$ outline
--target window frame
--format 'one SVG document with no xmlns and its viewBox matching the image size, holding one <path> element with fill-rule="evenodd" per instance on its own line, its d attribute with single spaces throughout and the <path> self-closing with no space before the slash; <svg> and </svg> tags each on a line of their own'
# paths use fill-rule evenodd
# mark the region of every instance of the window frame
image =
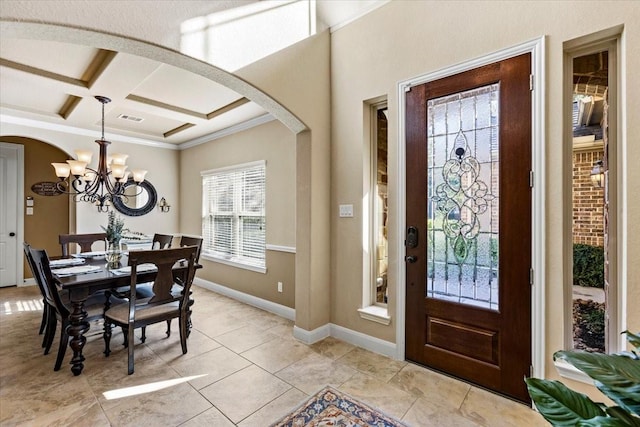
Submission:
<svg viewBox="0 0 640 427">
<path fill-rule="evenodd" d="M 572 170 L 574 149 L 573 140 L 573 63 L 575 58 L 608 50 L 608 100 L 608 164 L 605 192 L 609 214 L 605 232 L 608 236 L 605 240 L 605 250 L 609 259 L 608 274 L 605 280 L 605 295 L 606 300 L 605 313 L 605 347 L 608 354 L 619 352 L 625 349 L 625 339 L 621 333 L 625 328 L 624 308 L 625 290 L 624 276 L 620 274 L 624 267 L 624 233 L 620 233 L 619 226 L 624 223 L 619 211 L 624 204 L 621 181 L 622 160 L 618 154 L 624 143 L 620 138 L 621 123 L 620 86 L 621 27 L 616 27 L 569 41 L 564 43 L 563 112 L 564 143 L 563 164 L 571 166 L 564 168 L 563 187 L 565 193 L 563 237 L 564 281 L 564 347 L 568 350 L 573 350 L 573 228 L 572 224 L 573 206 Z M 590 384 L 592 380 L 580 371 L 565 363 L 554 361 L 561 376 Z"/>
<path fill-rule="evenodd" d="M 266 182 L 266 160 L 252 162 L 234 165 L 208 170 L 201 172 L 202 182 L 202 231 L 203 239 L 202 258 L 216 262 L 261 273 L 266 273 Z M 210 211 L 210 197 L 211 191 L 208 186 L 207 179 L 217 176 L 233 175 L 261 167 L 263 176 L 262 186 L 263 190 L 261 212 L 243 211 L 243 188 L 241 180 L 233 177 L 234 184 L 232 193 L 233 201 L 232 211 L 226 212 Z M 256 258 L 244 256 L 239 246 L 242 239 L 242 220 L 249 217 L 263 218 L 263 233 L 262 262 L 248 261 Z M 215 230 L 207 231 L 207 227 L 215 227 L 206 223 L 210 217 L 230 217 L 232 226 L 230 248 L 231 255 L 225 255 L 221 252 L 217 252 L 213 249 L 216 245 L 214 238 L 210 236 Z"/>
<path fill-rule="evenodd" d="M 376 263 L 376 258 L 378 242 L 378 215 L 376 195 L 377 191 L 377 141 L 378 137 L 377 126 L 377 115 L 379 110 L 386 110 L 388 115 L 389 109 L 386 97 L 379 97 L 364 103 L 363 179 L 363 247 L 367 248 L 363 253 L 363 291 L 362 308 L 358 309 L 361 318 L 386 325 L 390 324 L 391 319 L 388 311 L 389 301 L 382 303 L 377 302 Z M 389 286 L 389 278 L 387 274 L 387 286 Z M 387 242 L 387 254 L 389 249 L 389 242 Z M 387 172 L 389 163 L 387 158 Z"/>
</svg>

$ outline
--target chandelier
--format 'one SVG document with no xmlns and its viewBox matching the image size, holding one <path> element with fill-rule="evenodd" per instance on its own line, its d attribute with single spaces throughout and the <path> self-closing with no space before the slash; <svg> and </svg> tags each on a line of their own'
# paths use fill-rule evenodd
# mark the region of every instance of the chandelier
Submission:
<svg viewBox="0 0 640 427">
<path fill-rule="evenodd" d="M 55 184 L 59 192 L 74 195 L 74 200 L 89 202 L 95 204 L 100 212 L 106 212 L 116 198 L 128 199 L 125 193 L 126 184 L 130 174 L 125 163 L 128 155 L 114 152 L 109 158 L 107 154 L 107 147 L 111 142 L 104 139 L 104 115 L 105 105 L 112 100 L 103 96 L 94 96 L 102 105 L 102 134 L 100 139 L 95 141 L 99 146 L 99 156 L 97 170 L 87 166 L 91 163 L 92 152 L 87 150 L 75 150 L 77 160 L 68 160 L 64 163 L 52 163 L 59 181 Z M 144 181 L 147 170 L 131 170 L 133 181 L 138 184 Z"/>
</svg>

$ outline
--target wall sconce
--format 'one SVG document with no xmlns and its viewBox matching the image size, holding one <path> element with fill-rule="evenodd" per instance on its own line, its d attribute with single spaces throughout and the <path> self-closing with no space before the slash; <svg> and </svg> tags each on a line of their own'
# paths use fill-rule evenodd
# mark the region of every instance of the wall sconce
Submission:
<svg viewBox="0 0 640 427">
<path fill-rule="evenodd" d="M 598 159 L 595 163 L 590 175 L 592 182 L 595 187 L 604 187 L 604 176 L 603 161 Z"/>
<path fill-rule="evenodd" d="M 168 203 L 164 197 L 162 197 L 157 206 L 160 208 L 161 212 L 165 212 L 163 213 L 169 212 L 171 206 Z"/>
</svg>

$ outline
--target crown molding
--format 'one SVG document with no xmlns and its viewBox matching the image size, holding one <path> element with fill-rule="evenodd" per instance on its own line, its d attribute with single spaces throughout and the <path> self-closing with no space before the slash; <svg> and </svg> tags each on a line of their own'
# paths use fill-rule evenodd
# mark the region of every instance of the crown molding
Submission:
<svg viewBox="0 0 640 427">
<path fill-rule="evenodd" d="M 97 138 L 99 135 L 99 130 L 81 128 L 38 120 L 23 118 L 6 114 L 0 114 L 0 123 L 7 123 L 52 131 Z M 175 150 L 179 149 L 178 145 L 154 141 L 142 138 L 127 136 L 119 134 L 105 132 L 105 139 L 113 141 L 124 142 L 132 144 L 150 146 L 160 148 Z"/>
<path fill-rule="evenodd" d="M 276 119 L 275 117 L 268 113 L 263 115 L 228 127 L 188 141 L 179 145 L 179 150 L 182 150 L 190 148 L 227 136 L 267 123 Z"/>
</svg>

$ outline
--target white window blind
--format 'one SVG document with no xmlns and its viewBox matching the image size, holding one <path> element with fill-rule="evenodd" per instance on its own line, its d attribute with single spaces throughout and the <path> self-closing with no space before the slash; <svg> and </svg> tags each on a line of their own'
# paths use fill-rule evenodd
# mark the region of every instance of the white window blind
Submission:
<svg viewBox="0 0 640 427">
<path fill-rule="evenodd" d="M 260 268 L 265 268 L 265 238 L 266 232 L 265 209 L 265 162 L 261 161 L 242 165 L 202 172 L 203 184 L 203 217 L 202 221 L 203 247 L 203 255 L 224 261 Z"/>
</svg>

